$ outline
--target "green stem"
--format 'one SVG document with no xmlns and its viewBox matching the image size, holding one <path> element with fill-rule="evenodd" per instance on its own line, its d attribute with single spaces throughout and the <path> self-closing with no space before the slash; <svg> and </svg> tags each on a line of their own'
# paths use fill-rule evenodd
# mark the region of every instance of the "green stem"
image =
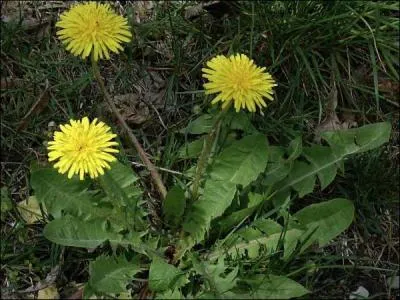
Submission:
<svg viewBox="0 0 400 300">
<path fill-rule="evenodd" d="M 230 103 L 222 109 L 217 116 L 215 121 L 207 137 L 198 161 L 197 167 L 195 175 L 193 182 L 192 195 L 192 201 L 196 201 L 198 196 L 198 190 L 200 186 L 201 179 L 208 162 L 215 139 L 217 135 L 218 129 L 223 118 L 230 107 L 232 103 Z M 179 261 L 186 250 L 178 245 L 173 257 L 172 264 L 176 264 Z M 184 240 L 185 236 L 185 232 L 182 228 L 178 236 L 180 241 Z"/>
<path fill-rule="evenodd" d="M 111 109 L 126 132 L 130 140 L 136 149 L 138 153 L 140 158 L 144 164 L 150 172 L 152 178 L 159 192 L 163 199 L 166 197 L 167 191 L 157 170 L 153 164 L 148 158 L 146 153 L 142 147 L 140 143 L 119 112 L 114 103 L 110 95 L 107 91 L 105 86 L 104 81 L 100 73 L 97 63 L 92 56 L 92 66 L 94 75 L 99 84 L 104 97 Z"/>
<path fill-rule="evenodd" d="M 228 104 L 217 116 L 212 128 L 211 129 L 205 140 L 205 144 L 204 145 L 198 161 L 197 167 L 193 182 L 192 193 L 192 197 L 193 201 L 196 201 L 198 196 L 198 192 L 203 174 L 207 166 L 208 161 L 215 139 L 217 132 L 223 117 L 228 109 L 229 109 L 230 105 Z"/>
</svg>

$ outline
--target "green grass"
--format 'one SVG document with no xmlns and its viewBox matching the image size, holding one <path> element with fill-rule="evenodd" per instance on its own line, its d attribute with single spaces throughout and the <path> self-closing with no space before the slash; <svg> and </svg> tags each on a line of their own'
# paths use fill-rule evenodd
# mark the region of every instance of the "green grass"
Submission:
<svg viewBox="0 0 400 300">
<path fill-rule="evenodd" d="M 218 12 L 212 8 L 191 19 L 184 18 L 185 11 L 191 3 L 172 2 L 156 3 L 148 18 L 139 23 L 134 22 L 135 6 L 128 2 L 124 8 L 134 32 L 135 40 L 125 48 L 124 53 L 100 64 L 108 87 L 113 87 L 113 95 L 137 92 L 135 85 L 150 76 L 148 72 L 153 71 L 166 80 L 165 102 L 157 109 L 161 119 L 151 107 L 152 120 L 136 127 L 135 131 L 152 160 L 160 167 L 180 172 L 190 167 L 177 159 L 177 150 L 188 141 L 178 132 L 200 111 L 208 111 L 210 98 L 202 95 L 201 69 L 205 62 L 216 54 L 244 53 L 252 57 L 259 66 L 266 66 L 278 83 L 275 100 L 263 113 L 252 116 L 253 125 L 268 136 L 271 144 L 287 143 L 298 134 L 306 135 L 306 142 L 311 142 L 314 130 L 323 119 L 329 93 L 334 86 L 338 89 L 338 114 L 341 119 L 344 113 L 351 113 L 359 126 L 381 120 L 390 120 L 395 125 L 392 146 L 354 158 L 346 164 L 346 173 L 336 180 L 329 195 L 316 192 L 307 201 L 317 201 L 333 196 L 342 196 L 353 200 L 357 208 L 356 221 L 348 236 L 355 232 L 365 237 L 363 250 L 356 255 L 369 257 L 367 237 L 374 234 L 386 236 L 389 231 L 382 223 L 399 227 L 385 219 L 385 210 L 396 220 L 398 204 L 398 144 L 399 100 L 397 92 L 382 88 L 386 83 L 399 84 L 399 4 L 394 1 L 272 1 L 236 2 L 225 6 L 226 15 L 214 17 Z M 90 64 L 67 53 L 55 36 L 55 27 L 51 26 L 49 34 L 41 37 L 35 32 L 26 32 L 16 21 L 9 23 L 1 23 L 1 78 L 12 77 L 20 80 L 18 85 L 1 90 L 1 185 L 9 188 L 14 204 L 29 197 L 29 165 L 33 160 L 46 161 L 45 143 L 49 133 L 48 122 L 62 123 L 71 118 L 100 116 L 119 131 L 118 123 L 101 107 L 102 98 L 90 72 Z M 44 278 L 52 267 L 61 263 L 63 275 L 57 284 L 64 286 L 71 281 L 83 282 L 87 275 L 86 264 L 92 255 L 78 250 L 57 248 L 42 237 L 40 225 L 25 225 L 14 208 L 2 222 L 2 286 L 9 292 L 21 290 Z M 351 282 L 344 290 L 331 295 L 344 296 L 368 274 L 328 268 L 342 263 L 337 249 L 326 249 L 333 258 L 315 262 L 322 267 L 320 272 L 304 279 L 309 288 L 319 291 L 325 288 L 333 290 L 341 278 Z M 16 131 L 21 120 L 44 91 L 46 79 L 48 83 L 49 104 L 30 118 L 26 130 Z M 392 264 L 383 268 L 398 270 L 399 257 L 386 249 L 383 253 Z M 169 172 L 162 172 L 164 181 L 169 185 L 181 177 Z M 126 145 L 124 156 L 132 161 L 139 161 L 135 152 Z M 388 247 L 396 242 L 396 235 L 383 240 Z M 377 257 L 372 254 L 369 261 L 362 261 L 359 265 L 370 266 Z M 72 262 L 79 262 L 77 271 L 67 266 Z M 252 268 L 266 267 L 254 262 Z M 146 188 L 151 191 L 151 185 L 145 180 Z M 388 292 L 377 289 L 376 294 Z M 143 168 L 136 169 L 145 175 Z"/>
</svg>

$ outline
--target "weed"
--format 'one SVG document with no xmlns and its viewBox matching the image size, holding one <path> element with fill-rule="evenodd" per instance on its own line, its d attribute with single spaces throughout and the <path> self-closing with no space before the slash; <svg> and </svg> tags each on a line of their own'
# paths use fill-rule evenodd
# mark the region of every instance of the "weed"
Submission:
<svg viewBox="0 0 400 300">
<path fill-rule="evenodd" d="M 349 112 L 359 126 L 379 120 L 396 120 L 395 110 L 399 108 L 398 96 L 399 66 L 399 4 L 395 1 L 266 1 L 238 2 L 224 7 L 220 15 L 212 6 L 189 18 L 184 13 L 194 3 L 176 2 L 155 3 L 144 18 L 131 0 L 119 8 L 127 15 L 134 32 L 134 41 L 128 46 L 123 55 L 101 63 L 102 74 L 106 74 L 106 84 L 114 95 L 138 92 L 138 83 L 156 72 L 165 82 L 163 102 L 154 109 L 149 105 L 151 120 L 135 128 L 147 152 L 162 171 L 164 183 L 183 182 L 180 172 L 188 169 L 190 161 L 182 161 L 177 154 L 179 149 L 191 139 L 178 132 L 201 111 L 205 111 L 210 99 L 202 95 L 203 83 L 200 73 L 205 61 L 219 53 L 227 54 L 242 52 L 252 57 L 258 65 L 266 66 L 279 84 L 275 100 L 263 114 L 252 115 L 252 124 L 269 138 L 271 144 L 287 143 L 299 134 L 307 135 L 306 142 L 310 142 L 314 130 L 323 119 L 329 93 L 334 86 L 338 91 L 338 110 L 341 118 Z M 54 129 L 52 123 L 64 123 L 70 118 L 101 115 L 102 119 L 113 120 L 102 108 L 100 90 L 93 84 L 89 65 L 66 53 L 55 36 L 54 23 L 58 9 L 41 9 L 39 0 L 30 10 L 51 16 L 48 30 L 40 33 L 26 30 L 21 19 L 1 23 L 1 150 L 1 185 L 9 188 L 14 205 L 29 197 L 29 165 L 31 161 L 46 162 L 45 144 Z M 355 226 L 338 243 L 345 240 L 350 244 L 361 243 L 353 261 L 365 256 L 371 260 L 356 265 L 369 266 L 376 261 L 382 262 L 374 268 L 398 269 L 398 255 L 396 251 L 396 239 L 399 171 L 398 166 L 398 141 L 390 149 L 381 149 L 358 156 L 348 161 L 344 176 L 339 176 L 325 194 L 315 192 L 306 201 L 315 202 L 327 197 L 345 197 L 353 200 L 357 209 Z M 87 279 L 87 263 L 93 256 L 83 251 L 60 248 L 43 239 L 41 225 L 25 225 L 14 208 L 2 222 L 2 277 L 1 286 L 9 293 L 22 290 L 45 278 L 54 265 L 62 264 L 60 287 L 72 281 L 82 282 Z M 322 272 L 297 273 L 298 278 L 317 295 L 324 290 L 329 291 L 327 297 L 348 295 L 359 284 L 373 285 L 371 278 L 378 278 L 379 270 L 360 271 L 356 268 L 352 271 L 329 267 L 340 265 L 343 260 L 339 248 L 326 249 L 326 258 L 308 257 Z M 41 111 L 32 113 L 25 129 L 18 130 L 21 121 L 44 92 L 48 80 L 49 102 Z M 269 268 L 259 261 L 242 261 L 239 272 L 245 274 Z M 125 148 L 124 159 L 137 163 L 137 153 Z M 18 16 L 25 16 L 24 7 L 20 5 Z M 377 293 L 388 293 L 385 289 L 374 288 Z M 338 284 L 345 285 L 342 291 L 335 290 Z M 279 269 L 280 261 L 275 260 L 273 267 Z M 145 180 L 146 187 L 151 191 L 153 186 Z M 75 269 L 68 267 L 71 262 L 79 266 Z M 290 272 L 296 272 L 296 266 L 290 266 Z"/>
</svg>

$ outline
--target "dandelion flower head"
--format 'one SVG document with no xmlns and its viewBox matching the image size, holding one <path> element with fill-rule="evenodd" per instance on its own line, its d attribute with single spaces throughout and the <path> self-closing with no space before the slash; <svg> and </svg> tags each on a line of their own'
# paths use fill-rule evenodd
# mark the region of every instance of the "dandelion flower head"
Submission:
<svg viewBox="0 0 400 300">
<path fill-rule="evenodd" d="M 70 120 L 70 124 L 60 125 L 61 131 L 54 132 L 54 140 L 48 143 L 48 152 L 49 161 L 57 161 L 54 166 L 62 175 L 68 171 L 68 178 L 72 178 L 73 174 L 79 174 L 80 180 L 83 180 L 85 174 L 89 174 L 92 179 L 104 174 L 104 168 L 110 168 L 109 162 L 117 160 L 111 153 L 116 153 L 120 151 L 111 147 L 119 144 L 112 139 L 117 136 L 111 132 L 111 128 L 102 122 L 98 122 L 97 118 L 90 123 L 86 116 L 81 120 Z"/>
<path fill-rule="evenodd" d="M 253 61 L 243 54 L 236 54 L 229 57 L 219 55 L 207 62 L 207 68 L 202 68 L 203 77 L 209 80 L 204 86 L 206 94 L 211 94 L 220 93 L 213 99 L 212 104 L 222 101 L 222 108 L 226 107 L 232 101 L 237 112 L 241 109 L 247 109 L 251 112 L 255 112 L 257 107 L 261 108 L 267 106 L 263 98 L 273 100 L 273 87 L 277 85 L 271 75 L 267 72 L 265 67 L 261 68 L 256 66 Z"/>
<path fill-rule="evenodd" d="M 117 54 L 122 49 L 121 42 L 130 42 L 132 35 L 126 19 L 121 16 L 116 14 L 111 8 L 109 4 L 98 3 L 94 0 L 89 2 L 76 4 L 69 10 L 60 15 L 60 20 L 56 23 L 56 27 L 62 28 L 56 32 L 59 37 L 66 46 L 66 49 L 76 56 L 80 56 L 84 58 L 88 57 L 90 53 L 93 53 L 93 57 L 95 61 L 105 58 L 109 60 L 110 56 L 109 50 Z"/>
</svg>

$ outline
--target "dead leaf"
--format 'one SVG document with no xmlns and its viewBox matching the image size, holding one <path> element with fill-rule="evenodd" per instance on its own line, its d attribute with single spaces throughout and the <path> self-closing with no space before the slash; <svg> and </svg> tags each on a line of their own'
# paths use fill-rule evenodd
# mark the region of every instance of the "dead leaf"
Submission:
<svg viewBox="0 0 400 300">
<path fill-rule="evenodd" d="M 50 30 L 51 28 L 50 23 L 46 23 L 42 26 L 40 26 L 37 32 L 37 38 L 39 39 L 43 39 L 49 36 L 50 36 Z"/>
<path fill-rule="evenodd" d="M 336 130 L 345 129 L 357 126 L 354 115 L 350 113 L 345 113 L 342 117 L 342 122 L 338 117 L 336 113 L 338 92 L 336 86 L 333 86 L 330 93 L 327 98 L 327 103 L 325 113 L 325 117 L 323 121 L 316 127 L 314 133 L 315 133 L 314 142 L 320 143 L 321 137 L 321 133 L 325 131 L 332 131 Z"/>
<path fill-rule="evenodd" d="M 15 78 L 8 76 L 10 77 L 3 77 L 1 78 L 0 87 L 1 90 L 5 90 L 10 88 L 23 86 L 23 80 L 19 78 Z"/>
<path fill-rule="evenodd" d="M 35 196 L 30 196 L 27 201 L 23 201 L 18 203 L 17 205 L 17 209 L 23 220 L 28 224 L 32 224 L 43 219 L 42 212 L 40 208 L 39 202 L 37 200 Z M 43 205 L 43 209 L 45 210 L 45 208 Z"/>
<path fill-rule="evenodd" d="M 337 106 L 337 97 L 338 93 L 336 87 L 334 86 L 331 91 L 327 98 L 327 102 L 324 120 L 319 124 L 315 130 L 315 132 L 316 136 L 317 136 L 324 131 L 335 130 L 340 128 L 340 122 L 335 111 Z"/>
<path fill-rule="evenodd" d="M 155 5 L 154 5 L 153 1 L 135 1 L 133 4 L 134 11 L 135 15 L 134 18 L 135 22 L 139 24 L 142 23 L 149 21 L 153 18 L 154 15 L 153 10 Z"/>
<path fill-rule="evenodd" d="M 40 299 L 60 299 L 58 291 L 55 285 L 54 284 L 38 291 L 38 295 L 37 298 Z"/>
<path fill-rule="evenodd" d="M 133 124 L 138 125 L 143 123 L 150 119 L 150 112 L 148 106 L 143 102 L 139 100 L 139 95 L 132 93 L 122 95 L 118 95 L 114 96 L 114 103 L 121 115 L 128 124 Z"/>
<path fill-rule="evenodd" d="M 166 90 L 166 82 L 157 72 L 151 71 L 146 76 L 136 84 L 133 85 L 138 92 L 141 100 L 148 104 L 154 105 L 154 107 L 159 108 L 163 107 L 165 102 L 164 98 Z"/>
<path fill-rule="evenodd" d="M 358 124 L 357 123 L 355 120 L 355 116 L 353 113 L 349 112 L 345 112 L 341 115 L 340 119 L 342 120 L 341 124 L 341 128 L 343 129 L 354 128 L 352 127 L 357 127 Z"/>
<path fill-rule="evenodd" d="M 29 17 L 27 17 L 23 19 L 20 25 L 24 30 L 30 31 L 41 27 L 42 26 L 50 23 L 50 19 L 48 18 L 40 19 L 36 19 Z M 6 16 L 2 16 L 2 21 L 5 23 L 15 22 L 19 22 L 19 16 L 17 20 L 15 17 Z"/>
<path fill-rule="evenodd" d="M 393 99 L 400 100 L 400 86 L 399 82 L 395 82 L 389 79 L 380 79 L 378 85 L 379 90 L 387 97 Z M 398 107 L 400 103 L 396 103 Z"/>
<path fill-rule="evenodd" d="M 369 291 L 365 288 L 363 286 L 359 286 L 356 291 L 351 292 L 349 299 L 365 299 L 369 297 Z"/>
<path fill-rule="evenodd" d="M 190 6 L 185 9 L 184 16 L 187 19 L 191 19 L 200 15 L 204 12 L 208 12 L 208 13 L 216 18 L 220 18 L 225 15 L 227 14 L 234 13 L 238 11 L 232 3 L 231 1 L 219 1 L 218 0 L 214 1 L 202 2 L 196 5 Z"/>
<path fill-rule="evenodd" d="M 1 18 L 2 22 L 7 23 L 18 23 L 23 30 L 30 31 L 38 29 L 39 31 L 44 29 L 41 28 L 50 25 L 53 16 L 42 17 L 39 9 L 35 7 L 41 2 L 37 1 L 2 1 L 2 9 Z M 51 7 L 48 5 L 47 9 Z"/>
<path fill-rule="evenodd" d="M 18 294 L 25 294 L 34 292 L 42 290 L 52 286 L 54 286 L 54 282 L 55 282 L 59 274 L 60 270 L 60 266 L 58 265 L 54 267 L 53 267 L 47 275 L 45 279 L 38 282 L 33 286 L 21 291 L 17 291 Z M 57 298 L 43 298 L 37 297 L 40 299 L 59 299 Z M 48 290 L 47 293 L 51 292 L 53 290 Z"/>
<path fill-rule="evenodd" d="M 114 96 L 114 103 L 120 113 L 129 125 L 139 125 L 151 119 L 152 119 L 152 110 L 157 115 L 163 125 L 158 109 L 163 107 L 165 103 L 166 81 L 156 72 L 150 71 L 145 77 L 133 85 L 137 92 L 127 94 Z M 110 108 L 107 105 L 106 109 L 111 112 Z"/>
<path fill-rule="evenodd" d="M 81 288 L 79 289 L 66 299 L 82 299 L 84 290 L 84 288 Z"/>
<path fill-rule="evenodd" d="M 185 7 L 184 17 L 187 19 L 190 19 L 198 16 L 202 13 L 205 12 L 205 8 L 208 7 L 209 7 L 209 9 L 213 7 L 213 5 L 216 5 L 220 3 L 221 2 L 217 0 L 215 1 L 202 2 L 196 5 L 190 6 L 189 5 L 186 9 Z"/>
<path fill-rule="evenodd" d="M 43 10 L 47 11 L 57 9 L 63 8 L 67 8 L 73 3 L 66 1 L 46 1 L 46 2 L 38 7 L 36 8 L 39 10 Z"/>
<path fill-rule="evenodd" d="M 128 290 L 127 292 L 124 292 L 120 293 L 117 297 L 116 295 L 116 299 L 131 299 L 131 294 Z"/>
<path fill-rule="evenodd" d="M 191 6 L 189 6 L 186 8 L 185 9 L 184 15 L 185 19 L 190 19 L 199 16 L 202 12 L 203 14 L 204 10 L 203 8 L 205 3 L 199 3 L 199 4 Z"/>
</svg>

